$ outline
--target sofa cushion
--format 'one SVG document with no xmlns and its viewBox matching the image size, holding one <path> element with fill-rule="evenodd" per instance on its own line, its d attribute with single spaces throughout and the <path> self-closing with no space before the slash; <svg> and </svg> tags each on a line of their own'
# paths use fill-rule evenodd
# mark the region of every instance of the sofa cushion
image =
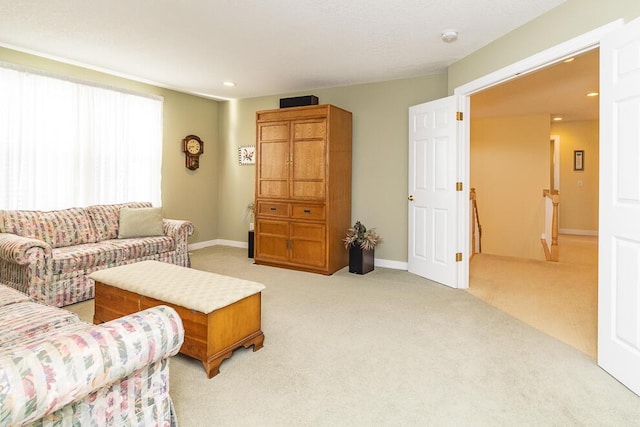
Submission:
<svg viewBox="0 0 640 427">
<path fill-rule="evenodd" d="M 168 252 L 175 250 L 176 244 L 175 240 L 173 238 L 165 236 L 160 236 L 156 237 L 147 237 L 113 240 L 109 243 L 114 247 L 124 251 L 126 260 L 130 260 L 144 258 Z"/>
<path fill-rule="evenodd" d="M 70 247 L 58 248 L 52 250 L 52 273 L 56 275 L 70 273 L 77 271 L 83 271 L 97 267 L 106 266 L 113 266 L 117 265 L 127 258 L 125 250 L 114 246 L 108 240 L 89 244 L 79 245 Z"/>
<path fill-rule="evenodd" d="M 18 210 L 2 212 L 2 231 L 43 241 L 55 248 L 95 242 L 98 237 L 92 221 L 83 208 L 71 208 L 62 210 L 46 211 L 24 211 Z"/>
<path fill-rule="evenodd" d="M 93 222 L 95 228 L 97 232 L 97 241 L 116 239 L 118 235 L 119 216 L 119 212 L 122 207 L 139 208 L 147 208 L 152 206 L 152 204 L 148 202 L 132 202 L 128 203 L 107 205 L 95 205 L 87 207 L 86 209 Z"/>
<path fill-rule="evenodd" d="M 40 212 L 40 216 L 38 226 L 39 238 L 50 244 L 54 248 L 63 247 L 94 242 L 96 241 L 97 235 L 96 231 L 93 226 L 93 223 L 85 210 L 80 208 L 71 208 L 69 209 L 45 212 Z"/>
<path fill-rule="evenodd" d="M 98 268 L 105 268 L 112 267 L 143 257 L 148 257 L 175 250 L 175 242 L 173 238 L 164 236 L 155 237 L 124 239 L 115 239 L 71 247 L 53 249 L 52 273 L 57 275 L 79 271 L 92 271 Z"/>
<path fill-rule="evenodd" d="M 36 224 L 38 223 L 40 211 L 14 210 L 0 210 L 0 232 L 15 234 L 23 237 L 32 238 L 36 238 Z"/>
<path fill-rule="evenodd" d="M 164 236 L 162 208 L 136 208 L 122 207 L 119 213 L 119 223 L 118 238 L 122 239 L 138 237 L 159 236 Z"/>
</svg>

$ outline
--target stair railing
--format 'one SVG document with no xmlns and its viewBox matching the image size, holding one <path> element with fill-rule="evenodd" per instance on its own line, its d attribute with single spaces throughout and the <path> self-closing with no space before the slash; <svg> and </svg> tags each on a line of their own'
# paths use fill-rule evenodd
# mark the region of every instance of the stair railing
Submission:
<svg viewBox="0 0 640 427">
<path fill-rule="evenodd" d="M 541 236 L 541 241 L 545 255 L 546 260 L 557 262 L 559 258 L 558 237 L 558 228 L 559 208 L 560 198 L 558 190 L 550 190 L 546 189 L 542 191 L 545 199 L 545 233 Z"/>
<path fill-rule="evenodd" d="M 480 223 L 477 202 L 477 197 L 475 188 L 470 188 L 470 196 L 472 215 L 472 231 L 471 235 L 472 237 L 471 248 L 472 246 L 471 256 L 477 253 L 482 253 L 482 227 Z M 477 236 L 477 242 L 476 239 L 476 234 Z"/>
</svg>

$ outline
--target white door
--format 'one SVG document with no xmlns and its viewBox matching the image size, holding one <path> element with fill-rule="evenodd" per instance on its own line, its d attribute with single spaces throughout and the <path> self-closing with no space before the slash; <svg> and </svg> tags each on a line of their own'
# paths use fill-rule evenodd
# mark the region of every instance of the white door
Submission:
<svg viewBox="0 0 640 427">
<path fill-rule="evenodd" d="M 457 138 L 456 99 L 454 96 L 410 107 L 409 112 L 409 138 L 408 253 L 408 271 L 413 273 L 451 287 L 458 287 L 458 279 L 456 262 L 458 218 L 456 184 L 458 159 Z"/>
<path fill-rule="evenodd" d="M 602 39 L 600 47 L 600 175 L 598 311 L 598 364 L 635 393 L 640 394 L 640 169 L 640 20 L 636 20 Z"/>
</svg>

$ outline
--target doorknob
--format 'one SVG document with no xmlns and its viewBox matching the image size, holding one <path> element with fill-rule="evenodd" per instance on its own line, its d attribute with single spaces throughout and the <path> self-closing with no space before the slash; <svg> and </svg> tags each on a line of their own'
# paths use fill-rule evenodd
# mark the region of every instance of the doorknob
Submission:
<svg viewBox="0 0 640 427">
<path fill-rule="evenodd" d="M 409 195 L 408 198 L 409 201 L 413 201 L 414 200 L 414 196 L 413 195 Z"/>
</svg>

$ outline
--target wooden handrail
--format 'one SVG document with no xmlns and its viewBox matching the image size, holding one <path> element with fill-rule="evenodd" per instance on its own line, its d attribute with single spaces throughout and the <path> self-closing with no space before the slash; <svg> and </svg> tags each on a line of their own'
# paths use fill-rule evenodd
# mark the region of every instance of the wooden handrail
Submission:
<svg viewBox="0 0 640 427">
<path fill-rule="evenodd" d="M 558 190 L 551 190 L 545 189 L 543 192 L 543 197 L 549 198 L 553 205 L 551 235 L 551 243 L 550 250 L 545 238 L 541 239 L 547 261 L 559 261 L 558 234 L 558 230 L 559 224 L 558 224 L 560 196 Z"/>
<path fill-rule="evenodd" d="M 470 199 L 472 203 L 472 211 L 473 215 L 472 226 L 472 246 L 471 257 L 476 253 L 476 226 L 478 231 L 478 253 L 482 253 L 482 244 L 481 246 L 482 238 L 482 227 L 480 223 L 478 210 L 477 203 L 477 197 L 475 188 L 470 188 Z"/>
</svg>

